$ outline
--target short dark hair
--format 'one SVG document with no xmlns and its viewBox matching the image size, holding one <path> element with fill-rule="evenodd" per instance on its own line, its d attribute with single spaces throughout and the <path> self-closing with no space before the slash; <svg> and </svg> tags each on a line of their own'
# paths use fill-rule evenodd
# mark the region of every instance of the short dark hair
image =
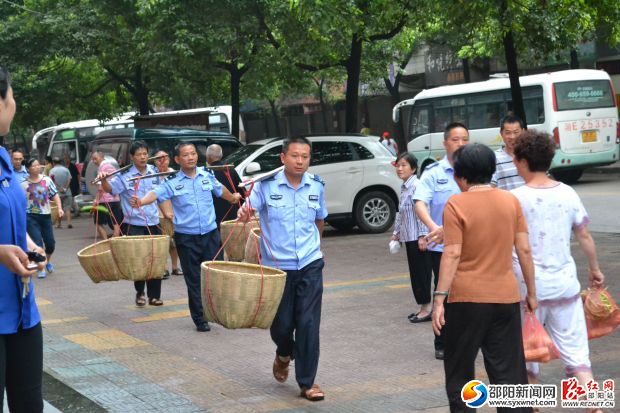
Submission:
<svg viewBox="0 0 620 413">
<path fill-rule="evenodd" d="M 404 152 L 399 155 L 396 159 L 396 163 L 397 163 L 402 159 L 406 160 L 409 164 L 412 169 L 412 170 L 416 170 L 418 166 L 418 162 L 417 159 L 412 153 L 408 152 Z"/>
<path fill-rule="evenodd" d="M 182 141 L 176 145 L 174 149 L 175 153 L 175 156 L 180 156 L 180 152 L 183 147 L 192 145 L 196 151 L 196 146 L 194 143 L 185 141 L 186 142 Z"/>
<path fill-rule="evenodd" d="M 32 158 L 28 159 L 25 163 L 26 168 L 28 168 L 29 169 L 35 161 L 37 161 L 39 160 L 35 158 Z"/>
<path fill-rule="evenodd" d="M 55 157 L 52 159 L 52 163 L 55 165 L 57 165 L 61 163 L 61 159 L 59 157 Z"/>
<path fill-rule="evenodd" d="M 514 148 L 514 155 L 517 160 L 521 160 L 525 159 L 531 172 L 546 172 L 550 166 L 555 153 L 555 145 L 550 134 L 534 129 L 528 129 L 521 134 L 516 140 Z"/>
<path fill-rule="evenodd" d="M 146 149 L 148 153 L 148 146 L 145 141 L 141 140 L 137 140 L 132 143 L 130 149 L 130 156 L 134 156 L 136 152 L 140 149 Z"/>
<path fill-rule="evenodd" d="M 11 149 L 11 154 L 16 153 L 14 152 L 18 152 L 22 154 L 23 155 L 25 155 L 25 152 L 19 148 L 18 147 Z"/>
<path fill-rule="evenodd" d="M 519 123 L 520 127 L 524 129 L 524 124 L 521 118 L 515 115 L 507 114 L 509 115 L 504 116 L 500 121 L 500 131 L 504 130 L 504 125 L 507 124 Z"/>
<path fill-rule="evenodd" d="M 305 144 L 309 146 L 312 151 L 312 145 L 310 141 L 310 140 L 305 137 L 301 136 L 297 136 L 299 137 L 293 137 L 284 139 L 283 143 L 282 152 L 286 154 L 290 145 L 294 143 L 303 144 Z"/>
<path fill-rule="evenodd" d="M 496 169 L 496 158 L 494 152 L 488 147 L 482 144 L 476 143 L 461 146 L 453 155 L 453 159 L 454 163 L 453 167 L 455 176 L 466 180 L 468 184 L 488 184 L 491 180 L 492 176 Z"/>
<path fill-rule="evenodd" d="M 469 131 L 467 127 L 462 123 L 458 122 L 452 122 L 445 127 L 444 132 L 444 140 L 448 140 L 448 136 L 451 131 L 452 130 L 458 128 L 462 128 L 466 130 L 469 134 Z"/>
<path fill-rule="evenodd" d="M 0 66 L 0 98 L 5 99 L 6 99 L 7 94 L 10 86 L 10 76 L 7 70 L 2 66 Z"/>
</svg>

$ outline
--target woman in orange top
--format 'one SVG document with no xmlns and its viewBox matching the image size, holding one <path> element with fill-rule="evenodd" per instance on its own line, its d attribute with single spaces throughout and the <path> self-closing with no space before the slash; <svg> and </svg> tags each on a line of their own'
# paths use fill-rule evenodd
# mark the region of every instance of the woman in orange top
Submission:
<svg viewBox="0 0 620 413">
<path fill-rule="evenodd" d="M 444 250 L 441 261 L 438 285 L 434 293 L 433 328 L 437 335 L 444 328 L 445 346 L 444 365 L 447 391 L 451 411 L 465 411 L 469 405 L 461 399 L 461 389 L 471 380 L 475 379 L 475 361 L 478 351 L 482 350 L 487 373 L 492 384 L 528 384 L 521 332 L 520 307 L 520 294 L 512 264 L 512 248 L 516 249 L 527 286 L 526 305 L 531 312 L 537 308 L 533 265 L 526 224 L 519 202 L 511 193 L 491 187 L 490 181 L 495 169 L 495 155 L 491 149 L 481 144 L 471 144 L 462 147 L 454 153 L 454 177 L 462 193 L 451 197 L 444 208 Z M 532 411 L 528 408 L 515 411 Z"/>
</svg>

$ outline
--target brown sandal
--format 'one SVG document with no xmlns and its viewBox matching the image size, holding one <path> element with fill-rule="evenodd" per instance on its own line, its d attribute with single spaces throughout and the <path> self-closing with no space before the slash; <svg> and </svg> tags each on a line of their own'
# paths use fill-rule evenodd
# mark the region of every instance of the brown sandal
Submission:
<svg viewBox="0 0 620 413">
<path fill-rule="evenodd" d="M 309 389 L 308 389 L 304 387 L 301 388 L 301 396 L 310 401 L 319 401 L 324 400 L 325 396 L 324 393 L 317 384 L 313 384 L 311 388 Z"/>
<path fill-rule="evenodd" d="M 273 375 L 277 382 L 283 383 L 287 380 L 289 371 L 290 358 L 287 362 L 281 360 L 277 353 L 273 365 Z"/>
<path fill-rule="evenodd" d="M 144 307 L 146 304 L 146 299 L 144 294 L 137 294 L 136 296 L 135 303 L 137 307 Z"/>
</svg>

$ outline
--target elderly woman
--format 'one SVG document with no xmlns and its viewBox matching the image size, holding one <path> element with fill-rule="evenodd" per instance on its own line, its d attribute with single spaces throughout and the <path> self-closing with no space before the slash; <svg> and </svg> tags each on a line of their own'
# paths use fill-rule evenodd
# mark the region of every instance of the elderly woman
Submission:
<svg viewBox="0 0 620 413">
<path fill-rule="evenodd" d="M 558 349 L 568 376 L 575 376 L 584 387 L 592 376 L 584 312 L 580 295 L 581 286 L 577 278 L 576 266 L 570 251 L 571 232 L 575 236 L 588 261 L 590 286 L 601 287 L 604 282 L 604 276 L 599 267 L 594 242 L 587 228 L 589 217 L 577 193 L 571 187 L 547 177 L 547 172 L 555 153 L 555 146 L 550 136 L 535 130 L 528 130 L 519 137 L 514 148 L 515 157 L 514 162 L 520 175 L 525 181 L 525 185 L 511 191 L 521 204 L 530 231 L 529 238 L 531 243 L 534 263 L 537 298 L 540 304 L 536 313 L 537 317 L 545 326 L 550 336 Z M 534 381 L 539 372 L 538 363 L 528 363 L 529 378 Z M 515 270 L 517 277 L 523 279 L 517 265 Z"/>
<path fill-rule="evenodd" d="M 15 412 L 43 412 L 42 387 L 43 347 L 40 317 L 35 300 L 33 284 L 28 277 L 32 276 L 37 270 L 28 266 L 28 259 L 25 251 L 32 250 L 44 256 L 45 252 L 26 235 L 26 199 L 20 185 L 20 180 L 14 171 L 6 149 L 0 145 L 0 229 L 0 297 L 0 374 L 0 407 L 6 390 L 9 410 Z M 0 136 L 5 136 L 8 132 L 16 110 L 16 106 L 7 71 L 0 65 Z M 40 271 L 44 268 L 44 262 L 39 264 Z"/>
<path fill-rule="evenodd" d="M 522 343 L 519 288 L 512 266 L 512 248 L 516 248 L 527 289 L 526 304 L 529 311 L 534 311 L 537 306 L 532 259 L 525 220 L 518 200 L 511 193 L 491 187 L 490 181 L 495 169 L 495 156 L 492 150 L 482 144 L 471 144 L 459 148 L 454 154 L 454 177 L 462 193 L 451 197 L 444 210 L 444 246 L 437 289 L 434 293 L 433 326 L 436 334 L 445 329 L 445 354 L 444 365 L 447 394 L 452 412 L 466 411 L 466 407 L 461 398 L 461 390 L 466 383 L 475 378 L 475 358 L 481 348 L 487 373 L 492 384 L 524 384 L 528 382 Z"/>
</svg>

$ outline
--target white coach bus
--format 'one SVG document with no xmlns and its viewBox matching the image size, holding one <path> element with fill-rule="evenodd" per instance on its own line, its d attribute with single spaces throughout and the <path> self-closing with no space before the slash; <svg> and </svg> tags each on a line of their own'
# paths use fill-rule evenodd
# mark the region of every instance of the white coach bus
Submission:
<svg viewBox="0 0 620 413">
<path fill-rule="evenodd" d="M 556 178 L 568 182 L 577 182 L 585 168 L 611 164 L 619 160 L 620 129 L 616 99 L 609 75 L 605 71 L 577 69 L 520 77 L 527 127 L 542 130 L 553 136 L 557 150 L 551 168 Z M 400 121 L 401 110 L 407 111 L 405 130 L 408 143 L 407 148 L 417 157 L 422 168 L 444 156 L 443 133 L 445 126 L 452 122 L 461 122 L 469 128 L 471 141 L 485 144 L 495 149 L 502 144 L 499 128 L 500 119 L 513 110 L 509 79 L 502 77 L 479 82 L 439 87 L 422 91 L 413 98 L 398 103 L 393 109 L 393 122 Z"/>
</svg>

